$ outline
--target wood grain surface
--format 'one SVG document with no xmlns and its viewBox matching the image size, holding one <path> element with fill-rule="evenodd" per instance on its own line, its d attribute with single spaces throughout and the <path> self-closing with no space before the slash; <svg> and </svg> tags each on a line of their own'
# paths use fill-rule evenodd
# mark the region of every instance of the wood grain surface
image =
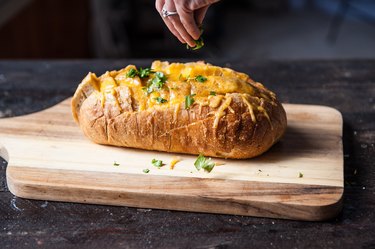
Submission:
<svg viewBox="0 0 375 249">
<path fill-rule="evenodd" d="M 231 214 L 304 220 L 322 220 L 332 218 L 340 211 L 343 187 L 342 118 L 339 112 L 329 107 L 285 104 L 288 117 L 288 128 L 285 137 L 268 152 L 257 158 L 246 160 L 234 160 L 214 159 L 219 165 L 211 173 L 199 172 L 194 167 L 195 156 L 119 148 L 94 144 L 86 139 L 72 119 L 69 107 L 69 99 L 47 110 L 19 117 L 0 120 L 0 156 L 9 161 L 7 172 L 8 187 L 16 196 L 34 199 L 140 207 Z M 159 170 L 150 163 L 154 157 L 167 164 Z M 175 157 L 180 157 L 181 161 L 172 170 L 168 164 Z M 148 174 L 142 173 L 145 168 L 151 169 Z M 114 161 L 121 165 L 114 166 Z"/>
</svg>

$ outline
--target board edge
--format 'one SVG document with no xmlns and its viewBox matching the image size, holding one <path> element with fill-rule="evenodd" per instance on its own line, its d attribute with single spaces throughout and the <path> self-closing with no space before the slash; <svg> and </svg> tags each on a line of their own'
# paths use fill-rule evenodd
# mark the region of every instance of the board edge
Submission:
<svg viewBox="0 0 375 249">
<path fill-rule="evenodd" d="M 321 205 L 301 205 L 294 203 L 270 203 L 258 201 L 244 202 L 240 203 L 243 209 L 250 207 L 249 211 L 231 211 L 221 212 L 213 209 L 207 210 L 199 210 L 195 207 L 192 208 L 168 206 L 149 205 L 129 203 L 123 203 L 121 200 L 117 201 L 110 198 L 96 199 L 90 199 L 93 189 L 85 189 L 78 186 L 75 188 L 70 188 L 68 192 L 64 187 L 58 186 L 37 184 L 32 181 L 21 180 L 12 174 L 12 167 L 7 167 L 6 176 L 9 191 L 15 196 L 27 199 L 42 200 L 88 204 L 119 206 L 133 207 L 138 208 L 148 208 L 166 210 L 185 211 L 190 212 L 207 213 L 224 214 L 274 218 L 291 220 L 312 221 L 325 221 L 336 217 L 341 211 L 343 207 L 343 200 L 344 188 L 340 187 L 330 187 L 328 188 L 337 191 L 334 199 Z M 135 203 L 140 203 L 144 200 L 151 198 L 158 198 L 165 199 L 169 201 L 180 201 L 181 196 L 172 195 L 164 196 L 156 194 L 135 193 L 123 191 L 114 193 L 116 195 L 132 195 L 133 198 L 142 198 Z M 191 203 L 199 202 L 203 202 L 202 206 L 218 201 L 218 199 L 208 197 L 196 196 L 184 196 L 184 198 L 190 199 Z M 76 200 L 68 193 L 73 190 L 79 190 L 83 192 L 82 196 L 83 201 Z M 52 197 L 51 192 L 56 191 L 59 193 L 65 193 L 65 195 L 57 197 Z M 281 209 L 279 213 L 271 212 L 269 207 Z M 296 213 L 289 213 L 292 210 L 303 210 L 303 215 Z M 261 208 L 265 213 L 257 213 Z"/>
</svg>

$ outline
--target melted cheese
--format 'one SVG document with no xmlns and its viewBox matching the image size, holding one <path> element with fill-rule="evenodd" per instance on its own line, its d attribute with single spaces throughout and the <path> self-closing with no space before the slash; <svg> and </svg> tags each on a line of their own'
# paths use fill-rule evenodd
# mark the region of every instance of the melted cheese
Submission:
<svg viewBox="0 0 375 249">
<path fill-rule="evenodd" d="M 217 128 L 218 124 L 219 121 L 222 116 L 224 116 L 224 111 L 229 107 L 232 100 L 232 98 L 231 97 L 227 97 L 224 103 L 220 106 L 218 110 L 215 114 L 215 118 L 213 126 L 213 128 Z"/>
<path fill-rule="evenodd" d="M 216 96 L 209 96 L 209 105 L 211 108 L 215 108 L 219 106 L 220 105 L 222 100 L 224 97 L 223 95 L 220 95 Z"/>
<path fill-rule="evenodd" d="M 154 61 L 151 68 L 155 72 L 162 72 L 167 77 L 162 89 L 154 90 L 152 93 L 146 94 L 145 88 L 153 75 L 147 78 L 141 78 L 137 76 L 131 78 L 126 75 L 132 69 L 137 69 L 132 64 L 118 71 L 107 72 L 99 78 L 94 74 L 90 74 L 84 79 L 91 83 L 99 94 L 103 108 L 106 101 L 114 101 L 114 103 L 121 111 L 121 106 L 118 100 L 119 96 L 117 91 L 117 87 L 126 86 L 129 90 L 129 94 L 132 98 L 132 103 L 134 111 L 141 111 L 153 108 L 168 108 L 175 105 L 173 118 L 176 119 L 180 110 L 181 104 L 184 104 L 186 96 L 194 94 L 194 104 L 199 104 L 199 115 L 202 111 L 202 106 L 208 105 L 212 108 L 218 108 L 215 113 L 214 127 L 217 127 L 220 118 L 225 115 L 226 108 L 232 113 L 236 112 L 230 105 L 233 99 L 227 96 L 228 93 L 241 93 L 243 101 L 248 108 L 252 121 L 256 122 L 255 110 L 263 114 L 269 119 L 267 112 L 261 107 L 261 103 L 250 103 L 246 96 L 251 96 L 257 98 L 261 98 L 274 105 L 275 94 L 267 90 L 261 83 L 255 82 L 246 74 L 237 72 L 231 69 L 214 66 L 203 62 L 184 63 L 173 63 Z M 207 79 L 202 83 L 196 80 L 196 76 L 202 76 Z M 158 103 L 157 98 L 162 98 L 167 101 L 164 103 Z M 210 92 L 215 92 L 217 96 L 211 96 Z"/>
</svg>

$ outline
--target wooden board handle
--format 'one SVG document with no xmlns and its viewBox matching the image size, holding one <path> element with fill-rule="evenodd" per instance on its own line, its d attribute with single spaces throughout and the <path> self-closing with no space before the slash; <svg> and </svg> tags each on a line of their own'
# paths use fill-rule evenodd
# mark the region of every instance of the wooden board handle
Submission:
<svg viewBox="0 0 375 249">
<path fill-rule="evenodd" d="M 2 157 L 5 161 L 9 162 L 9 156 L 8 152 L 4 146 L 0 143 L 0 157 Z"/>
</svg>

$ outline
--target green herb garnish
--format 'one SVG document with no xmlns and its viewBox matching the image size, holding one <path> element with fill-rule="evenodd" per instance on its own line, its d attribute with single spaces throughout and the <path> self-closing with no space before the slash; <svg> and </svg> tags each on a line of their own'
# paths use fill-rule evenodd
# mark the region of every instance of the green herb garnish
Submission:
<svg viewBox="0 0 375 249">
<path fill-rule="evenodd" d="M 150 69 L 152 68 L 146 68 L 144 69 L 140 68 L 139 70 L 132 68 L 127 72 L 126 76 L 132 78 L 136 77 L 134 76 L 139 76 L 140 78 L 144 78 L 149 77 L 151 73 L 153 73 L 155 72 Z"/>
<path fill-rule="evenodd" d="M 152 163 L 154 166 L 159 168 L 163 166 L 164 165 L 162 161 L 163 160 L 152 159 Z"/>
<path fill-rule="evenodd" d="M 127 72 L 126 76 L 132 78 L 133 78 L 138 75 L 138 71 L 136 69 L 132 68 Z"/>
<path fill-rule="evenodd" d="M 207 78 L 201 75 L 199 75 L 195 77 L 195 80 L 202 83 L 208 80 L 207 79 Z"/>
<path fill-rule="evenodd" d="M 148 169 L 143 169 L 143 173 L 149 173 L 151 171 Z"/>
<path fill-rule="evenodd" d="M 210 95 L 215 96 L 216 96 L 216 92 L 214 91 L 210 91 Z"/>
<path fill-rule="evenodd" d="M 165 83 L 166 79 L 167 79 L 163 72 L 156 72 L 155 74 L 155 78 L 158 78 L 159 81 L 163 83 Z"/>
<path fill-rule="evenodd" d="M 207 158 L 200 154 L 196 160 L 194 164 L 198 171 L 201 169 L 203 169 L 207 172 L 211 172 L 215 165 L 214 161 L 213 163 L 211 159 L 212 158 Z"/>
<path fill-rule="evenodd" d="M 150 69 L 152 68 L 148 68 L 142 69 L 141 67 L 138 74 L 140 78 L 144 78 L 149 77 L 150 74 L 155 72 Z"/>
<path fill-rule="evenodd" d="M 167 101 L 167 100 L 161 97 L 153 98 L 157 101 L 156 102 L 160 104 L 168 102 Z"/>
<path fill-rule="evenodd" d="M 147 84 L 147 88 L 144 89 L 147 93 L 148 94 L 152 93 L 153 91 L 162 89 L 163 86 L 166 81 L 167 77 L 161 72 L 156 72 L 153 78 L 149 80 Z"/>
<path fill-rule="evenodd" d="M 187 43 L 186 48 L 189 49 L 194 50 L 198 50 L 202 48 L 204 45 L 204 41 L 202 35 L 198 40 L 194 40 L 196 45 L 194 47 L 190 47 Z"/>
<path fill-rule="evenodd" d="M 303 173 L 299 172 L 299 178 L 303 178 L 304 174 L 303 176 Z"/>
<path fill-rule="evenodd" d="M 196 50 L 197 50 L 203 47 L 204 45 L 204 41 L 202 35 L 204 31 L 203 27 L 201 25 L 199 28 L 201 32 L 201 36 L 197 39 L 199 40 L 194 40 L 196 45 L 194 47 L 190 47 L 187 43 L 186 47 L 187 49 Z"/>
<path fill-rule="evenodd" d="M 191 94 L 193 95 L 189 95 L 185 96 L 185 109 L 189 109 L 191 106 L 195 101 L 195 99 L 193 97 L 197 94 Z"/>
<path fill-rule="evenodd" d="M 120 166 L 120 164 L 115 161 L 114 160 L 113 166 Z"/>
</svg>

